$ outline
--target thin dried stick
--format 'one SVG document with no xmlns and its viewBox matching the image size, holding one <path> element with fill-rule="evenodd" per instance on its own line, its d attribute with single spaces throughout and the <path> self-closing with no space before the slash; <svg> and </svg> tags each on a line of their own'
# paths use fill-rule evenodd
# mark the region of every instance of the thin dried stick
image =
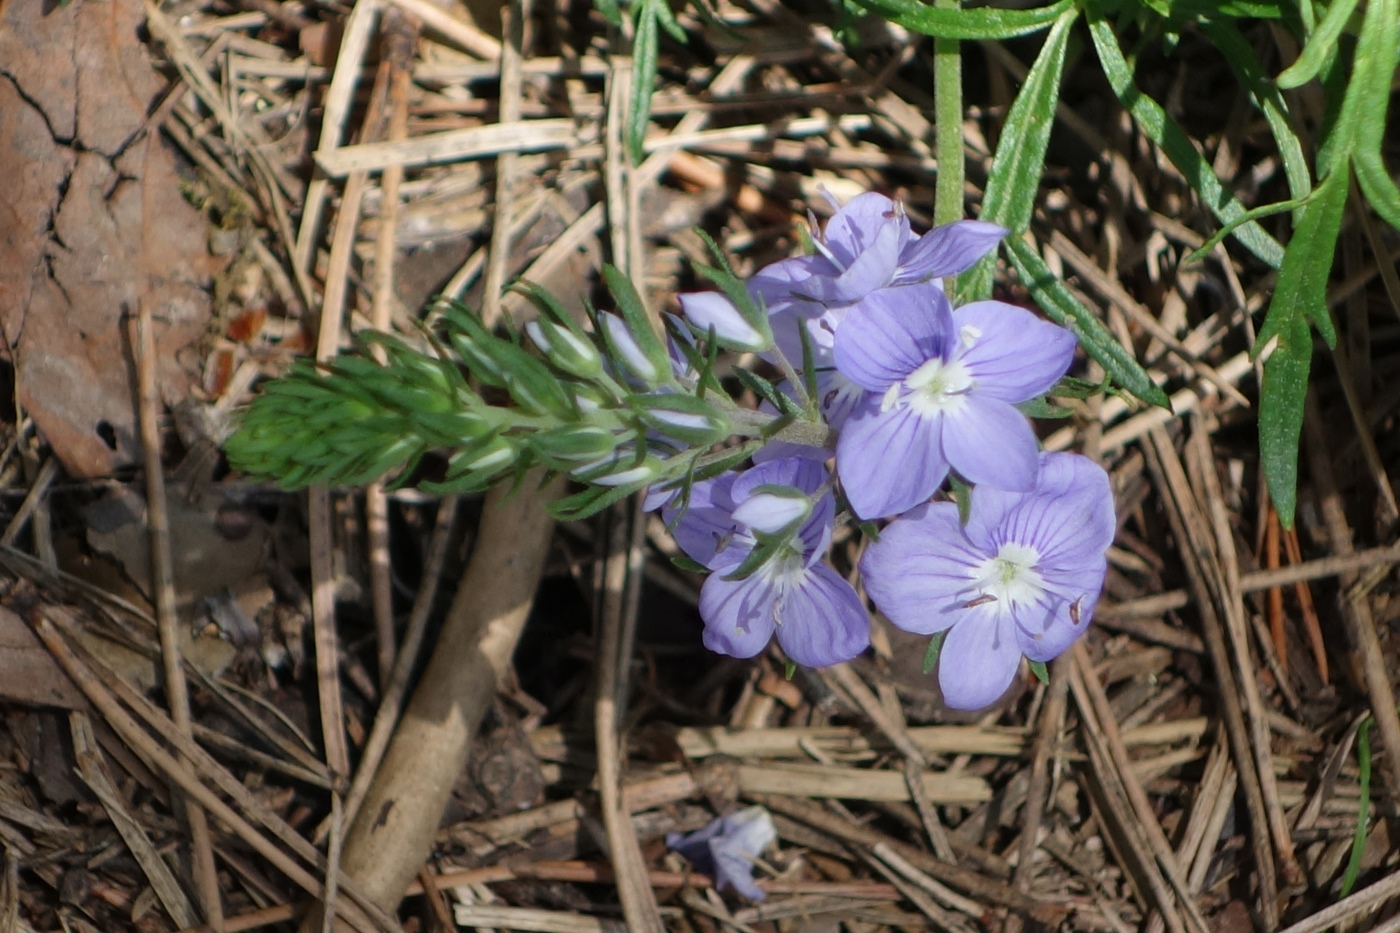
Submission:
<svg viewBox="0 0 1400 933">
<path fill-rule="evenodd" d="M 1380 644 L 1367 599 L 1363 596 L 1354 599 L 1343 595 L 1342 612 L 1352 646 L 1358 654 L 1371 704 L 1371 709 L 1380 733 L 1387 781 L 1393 792 L 1400 787 L 1400 716 L 1397 712 L 1395 695 L 1390 683 L 1386 657 Z M 1326 528 L 1335 554 L 1345 556 L 1353 553 L 1352 533 L 1345 515 L 1333 472 L 1321 414 L 1315 396 L 1309 392 L 1305 406 L 1304 433 L 1311 474 Z M 1356 582 L 1356 573 L 1343 573 L 1340 581 L 1345 595 Z"/>
<path fill-rule="evenodd" d="M 1050 762 L 1057 753 L 1064 726 L 1072 658 L 1062 654 L 1052 665 L 1050 683 L 1042 710 L 1032 759 L 1030 780 L 1021 823 L 1021 838 L 1018 861 L 1012 883 L 1020 890 L 1029 893 L 1034 870 L 1033 865 L 1034 855 L 1037 849 L 1039 831 L 1050 790 Z"/>
<path fill-rule="evenodd" d="M 1218 678 L 1221 707 L 1237 771 L 1243 783 L 1260 888 L 1262 914 L 1269 931 L 1278 928 L 1277 888 L 1271 843 L 1269 814 L 1261 787 L 1249 730 L 1240 706 L 1239 691 L 1221 623 L 1193 543 L 1191 515 L 1201 522 L 1171 441 L 1159 427 L 1149 433 L 1149 443 L 1143 447 L 1148 467 L 1162 495 L 1172 533 L 1176 538 L 1196 606 L 1201 616 L 1206 645 Z"/>
<path fill-rule="evenodd" d="M 370 552 L 371 597 L 378 645 L 378 667 L 381 693 L 389 687 L 395 662 L 395 628 L 393 614 L 393 593 L 388 510 L 388 501 L 381 481 L 367 486 L 365 493 L 366 520 Z M 380 183 L 379 231 L 375 243 L 372 322 L 375 329 L 386 332 L 390 329 L 394 303 L 394 280 L 398 217 L 400 210 L 399 190 L 403 179 L 403 168 L 395 166 L 384 171 Z M 390 8 L 384 16 L 383 31 L 388 82 L 388 121 L 387 138 L 391 141 L 406 138 L 412 63 L 418 25 L 396 8 Z M 383 349 L 375 345 L 376 358 L 383 362 Z"/>
<path fill-rule="evenodd" d="M 20 506 L 0 537 L 0 545 L 7 546 L 13 545 L 18 536 L 40 506 L 58 472 L 60 465 L 56 457 L 50 456 L 45 460 Z"/>
<path fill-rule="evenodd" d="M 1062 920 L 1066 912 L 1061 906 L 1031 897 L 1003 883 L 990 879 L 970 870 L 946 863 L 919 849 L 831 813 L 817 803 L 773 794 L 748 794 L 750 798 L 774 812 L 791 818 L 845 842 L 872 847 L 883 844 L 928 875 L 975 898 L 1026 913 L 1036 920 L 1053 926 Z"/>
<path fill-rule="evenodd" d="M 1267 611 L 1271 635 L 1282 671 L 1287 674 L 1289 666 L 1284 626 L 1284 608 L 1282 587 L 1270 587 L 1267 591 Z M 1263 547 L 1264 551 L 1266 569 L 1276 570 L 1280 567 L 1281 559 L 1280 524 L 1276 509 L 1270 504 L 1268 508 Z"/>
<path fill-rule="evenodd" d="M 1321 624 L 1314 605 L 1310 588 L 1305 580 L 1299 580 L 1294 583 L 1295 590 L 1309 643 L 1321 681 L 1326 686 L 1330 681 L 1330 673 L 1325 644 L 1322 637 Z M 1286 532 L 1282 537 L 1285 552 L 1290 564 L 1297 566 L 1303 563 L 1296 527 Z"/>
<path fill-rule="evenodd" d="M 74 711 L 70 716 L 70 729 L 73 739 L 74 755 L 80 777 L 98 799 L 172 920 L 180 927 L 190 926 L 197 922 L 197 917 L 184 892 L 141 825 L 132 815 L 106 773 L 88 714 Z"/>
<path fill-rule="evenodd" d="M 316 152 L 317 157 L 333 152 L 340 147 L 363 65 L 380 11 L 379 0 L 358 0 L 344 21 L 341 44 L 337 53 L 335 70 L 326 93 L 321 133 Z M 308 275 L 313 269 L 316 244 L 319 240 L 321 223 L 329 182 L 327 178 L 313 177 L 306 190 L 300 224 L 296 238 L 293 265 L 300 275 Z"/>
<path fill-rule="evenodd" d="M 141 435 L 146 476 L 148 529 L 150 537 L 151 579 L 163 664 L 163 681 L 175 726 L 186 738 L 191 736 L 191 714 L 188 691 L 183 669 L 176 604 L 169 520 L 158 426 L 159 395 L 156 376 L 157 362 L 153 322 L 149 305 L 143 302 L 135 323 L 135 339 Z M 222 908 L 211 836 L 204 811 L 195 803 L 186 801 L 185 812 L 191 836 L 193 874 L 206 921 L 216 932 L 222 928 Z"/>
<path fill-rule="evenodd" d="M 956 863 L 956 855 L 927 792 L 922 777 L 927 765 L 927 759 L 910 737 L 907 724 L 888 715 L 876 696 L 846 663 L 828 669 L 829 673 L 851 697 L 870 720 L 905 757 L 905 780 L 933 848 L 938 857 L 950 863 Z"/>
<path fill-rule="evenodd" d="M 1252 593 L 1280 586 L 1292 585 L 1307 581 L 1351 574 L 1383 564 L 1400 563 L 1400 546 L 1391 545 L 1301 562 L 1289 566 L 1243 574 L 1239 580 L 1242 593 Z M 1190 605 L 1190 597 L 1185 590 L 1171 590 L 1164 593 L 1116 604 L 1104 604 L 1100 610 L 1103 615 L 1118 618 L 1128 618 L 1160 615 Z"/>
<path fill-rule="evenodd" d="M 504 152 L 497 157 L 493 223 L 487 263 L 482 312 L 482 318 L 487 327 L 494 326 L 501 314 L 501 295 L 508 273 L 512 235 L 512 213 L 519 155 L 514 152 Z M 522 87 L 522 65 L 525 24 L 530 16 L 531 0 L 513 0 L 501 8 L 503 42 L 500 59 L 499 125 L 517 124 L 521 121 Z"/>
<path fill-rule="evenodd" d="M 1089 752 L 1090 764 L 1113 811 L 1114 820 L 1131 849 L 1139 872 L 1147 884 L 1160 916 L 1170 930 L 1184 932 L 1183 915 L 1199 933 L 1206 933 L 1208 928 L 1187 888 L 1155 814 L 1128 760 L 1112 712 L 1082 640 L 1073 647 L 1074 666 L 1071 670 L 1070 687 L 1084 721 L 1080 731 Z"/>
<path fill-rule="evenodd" d="M 1286 816 L 1279 801 L 1267 714 L 1260 692 L 1255 667 L 1249 651 L 1249 638 L 1233 535 L 1207 435 L 1198 416 L 1193 416 L 1193 428 L 1187 450 L 1198 489 L 1196 500 L 1205 504 L 1215 538 L 1218 553 L 1217 600 L 1225 612 L 1232 647 L 1250 721 L 1251 735 L 1263 798 L 1267 808 L 1275 855 L 1286 884 L 1292 887 L 1303 885 L 1303 873 L 1297 862 Z M 1163 456 L 1164 465 L 1170 471 L 1173 465 Z"/>
<path fill-rule="evenodd" d="M 653 890 L 646 881 L 646 866 L 622 800 L 622 769 L 619 718 L 627 703 L 620 669 L 629 662 L 631 642 L 623 638 L 627 614 L 635 616 L 642 569 L 645 519 L 638 501 L 623 504 L 613 511 L 614 529 L 604 572 L 598 655 L 597 694 L 594 705 L 594 725 L 600 800 L 610 859 L 617 875 L 617 886 L 628 928 L 638 933 L 664 933 Z"/>
<path fill-rule="evenodd" d="M 321 882 L 286 854 L 283 848 L 261 834 L 238 813 L 210 790 L 186 764 L 165 751 L 137 724 L 69 645 L 54 623 L 44 614 L 36 613 L 29 622 L 59 664 L 123 741 L 154 770 L 165 774 L 183 791 L 231 829 L 235 834 L 276 868 L 314 897 L 324 894 Z M 380 911 L 373 920 L 358 904 L 341 901 L 337 909 L 353 928 L 369 933 L 396 929 L 394 922 Z M 166 734 L 179 748 L 183 736 Z M 180 748 L 187 755 L 192 749 Z"/>
</svg>

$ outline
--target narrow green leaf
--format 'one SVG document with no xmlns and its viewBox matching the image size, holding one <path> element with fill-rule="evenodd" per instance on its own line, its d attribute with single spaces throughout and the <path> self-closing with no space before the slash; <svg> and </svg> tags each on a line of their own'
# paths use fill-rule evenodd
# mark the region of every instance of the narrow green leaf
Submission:
<svg viewBox="0 0 1400 933">
<path fill-rule="evenodd" d="M 591 487 L 580 492 L 554 502 L 547 506 L 548 512 L 556 519 L 562 521 L 576 521 L 590 517 L 617 502 L 645 488 L 646 482 L 617 487 Z"/>
<path fill-rule="evenodd" d="M 1028 662 L 1030 670 L 1037 679 L 1043 684 L 1048 686 L 1050 682 L 1049 672 L 1044 662 L 1032 660 Z"/>
<path fill-rule="evenodd" d="M 1278 334 L 1278 344 L 1265 365 L 1259 408 L 1260 455 L 1270 493 L 1284 529 L 1292 529 L 1296 504 L 1297 467 L 1299 445 L 1312 351 L 1311 333 L 1304 315 L 1298 314 L 1287 322 Z"/>
<path fill-rule="evenodd" d="M 1303 211 L 1302 217 L 1291 239 L 1278 279 L 1268 314 L 1257 338 L 1256 347 L 1261 350 L 1275 332 L 1279 332 L 1295 318 L 1312 321 L 1330 347 L 1335 345 L 1336 333 L 1326 302 L 1326 288 L 1332 267 L 1338 235 L 1345 208 L 1348 183 L 1346 176 L 1333 174 L 1324 179 Z"/>
<path fill-rule="evenodd" d="M 1081 304 L 1064 283 L 1056 278 L 1035 250 L 1019 238 L 1008 238 L 1003 244 L 1020 277 L 1041 309 L 1055 322 L 1072 330 L 1087 353 L 1104 367 L 1107 374 L 1119 385 L 1144 402 L 1170 409 L 1170 399 L 1162 389 L 1154 383 L 1132 354 L 1118 343 L 1100 320 Z"/>
<path fill-rule="evenodd" d="M 614 27 L 622 27 L 622 16 L 620 8 L 616 0 L 595 0 L 595 6 L 603 16 L 606 21 Z"/>
<path fill-rule="evenodd" d="M 708 568 L 689 557 L 679 553 L 671 556 L 671 562 L 679 569 L 689 572 L 701 574 L 709 573 Z"/>
<path fill-rule="evenodd" d="M 1305 206 L 1310 198 L 1306 197 L 1301 199 L 1294 199 L 1268 204 L 1247 211 L 1226 223 L 1199 247 L 1186 256 L 1185 262 L 1198 262 L 1210 254 L 1218 244 L 1244 224 L 1281 213 L 1295 211 Z"/>
<path fill-rule="evenodd" d="M 1008 39 L 1037 32 L 1050 26 L 1066 10 L 1072 6 L 1072 0 L 1060 0 L 1046 7 L 1026 10 L 1010 10 L 983 8 L 965 10 L 939 9 L 918 0 L 854 0 L 861 6 L 907 28 L 923 34 L 940 38 L 963 40 Z"/>
<path fill-rule="evenodd" d="M 1368 203 L 1380 217 L 1393 227 L 1400 231 L 1400 188 L 1395 183 L 1378 154 L 1368 153 L 1356 155 L 1353 163 L 1360 188 Z"/>
<path fill-rule="evenodd" d="M 637 16 L 637 25 L 633 45 L 633 70 L 626 129 L 628 148 L 633 164 L 639 166 L 645 157 L 644 146 L 650 119 L 652 96 L 656 79 L 659 41 L 657 16 L 653 8 L 658 1 L 665 4 L 666 0 L 646 0 L 640 6 Z"/>
<path fill-rule="evenodd" d="M 1368 715 L 1358 727 L 1357 745 L 1359 780 L 1359 794 L 1357 820 L 1352 847 L 1339 892 L 1339 898 L 1346 898 L 1351 892 L 1359 875 L 1365 850 L 1370 807 L 1370 787 L 1372 771 L 1372 753 L 1370 741 L 1370 734 L 1374 719 Z"/>
<path fill-rule="evenodd" d="M 1112 28 L 1106 21 L 1096 16 L 1090 20 L 1090 30 L 1104 73 L 1120 102 L 1131 114 L 1142 130 L 1183 174 L 1204 205 L 1225 223 L 1244 213 L 1244 206 L 1226 190 L 1209 164 L 1193 144 L 1190 138 L 1156 101 L 1141 92 L 1135 85 L 1132 70 L 1124 57 Z M 1283 247 L 1256 223 L 1248 223 L 1234 232 L 1236 239 L 1264 262 L 1277 269 L 1283 261 Z"/>
<path fill-rule="evenodd" d="M 791 682 L 796 674 L 798 667 L 796 663 L 788 659 L 785 663 L 785 680 Z"/>
<path fill-rule="evenodd" d="M 1079 12 L 1072 8 L 1063 12 L 1055 22 L 1008 114 L 987 181 L 980 219 L 1005 226 L 1014 236 L 1028 229 L 1034 207 L 1052 128 L 1071 27 Z M 965 276 L 964 293 L 967 300 L 979 300 L 991 297 L 996 255 L 989 255 L 981 260 Z"/>
<path fill-rule="evenodd" d="M 1336 53 L 1338 40 L 1357 5 L 1357 0 L 1332 0 L 1332 4 L 1310 37 L 1301 55 L 1291 66 L 1278 75 L 1276 82 L 1279 87 L 1286 90 L 1298 87 L 1315 77 L 1328 57 Z"/>
</svg>

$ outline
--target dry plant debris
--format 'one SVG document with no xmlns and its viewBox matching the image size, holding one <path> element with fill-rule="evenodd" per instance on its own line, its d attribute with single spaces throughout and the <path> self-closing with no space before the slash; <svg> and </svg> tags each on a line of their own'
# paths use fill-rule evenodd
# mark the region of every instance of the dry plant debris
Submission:
<svg viewBox="0 0 1400 933">
<path fill-rule="evenodd" d="M 1085 451 L 1111 469 L 1121 526 L 1097 627 L 1041 684 L 1025 676 L 998 706 L 974 717 L 947 713 L 908 635 L 877 626 L 874 652 L 845 667 L 787 676 L 777 656 L 739 664 L 701 651 L 693 579 L 671 567 L 665 529 L 628 507 L 585 525 L 552 530 L 528 490 L 507 508 L 382 490 L 313 492 L 311 505 L 218 474 L 216 447 L 254 382 L 308 353 L 328 358 L 371 325 L 412 340 L 431 295 L 461 297 L 495 320 L 526 305 L 501 286 L 521 274 L 577 302 L 605 256 L 643 282 L 656 309 L 690 284 L 702 226 L 747 270 L 791 252 L 806 208 L 873 187 L 900 196 L 923 222 L 934 184 L 928 43 L 864 19 L 844 38 L 829 7 L 719 2 L 712 19 L 679 13 L 691 43 L 664 45 L 644 163 L 629 169 L 618 126 L 631 74 L 624 43 L 588 5 L 367 0 L 355 3 L 78 0 L 0 7 L 0 165 L 8 171 L 0 317 L 15 381 L 0 471 L 10 518 L 0 546 L 1 839 L 5 930 L 303 929 L 1177 931 L 1396 929 L 1400 912 L 1400 849 L 1393 842 L 1400 734 L 1391 717 L 1400 595 L 1396 579 L 1396 309 L 1384 287 L 1396 246 L 1359 222 L 1343 232 L 1343 274 L 1329 296 L 1350 335 L 1311 399 L 1298 532 L 1280 534 L 1251 449 L 1255 374 L 1234 323 L 1263 305 L 1272 283 L 1261 267 L 1222 248 L 1196 266 L 1181 261 L 1213 228 L 1159 153 L 1132 132 L 1106 87 L 1070 76 L 1034 230 L 1047 255 L 1172 394 L 1173 413 L 1112 399 L 1085 405 L 1044 446 Z M 1279 165 L 1253 157 L 1243 102 L 1212 99 L 1211 61 L 1186 33 L 1174 56 L 1138 69 L 1197 123 L 1217 171 L 1244 200 L 1278 181 Z M 768 808 L 780 840 L 756 865 L 763 903 L 722 896 L 663 843 L 744 803 Z M 1008 100 L 1034 47 L 989 43 L 967 60 L 976 107 L 964 128 L 973 209 Z M 1362 796 L 1355 748 L 1368 710 L 1379 715 L 1356 894 L 1338 899 Z M 137 370 L 175 417 L 138 431 Z M 126 483 L 142 454 L 171 471 L 169 491 Z M 156 353 L 141 353 L 122 322 L 141 313 L 155 321 Z M 171 567 L 152 572 L 148 528 L 174 543 Z M 171 676 L 188 685 L 190 709 L 165 712 Z M 445 624 L 441 612 L 470 552 L 475 554 Z"/>
</svg>

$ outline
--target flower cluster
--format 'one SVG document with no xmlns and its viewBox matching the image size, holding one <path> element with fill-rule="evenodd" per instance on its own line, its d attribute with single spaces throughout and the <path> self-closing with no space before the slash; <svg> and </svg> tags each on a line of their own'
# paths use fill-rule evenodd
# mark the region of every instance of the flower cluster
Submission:
<svg viewBox="0 0 1400 933">
<path fill-rule="evenodd" d="M 794 663 L 820 667 L 850 659 L 869 645 L 869 619 L 852 584 L 824 562 L 840 497 L 862 523 L 890 519 L 857 567 L 871 599 L 896 627 L 934 636 L 941 648 L 940 685 L 950 707 L 975 710 L 994 702 L 1011 683 L 1023 657 L 1040 664 L 1054 658 L 1085 631 L 1100 591 L 1116 521 L 1105 471 L 1078 455 L 1041 453 L 1030 423 L 1019 408 L 1054 389 L 1072 363 L 1076 342 L 1072 333 L 1011 304 L 980 300 L 954 309 L 939 279 L 965 271 L 997 245 L 1005 229 L 968 220 L 917 235 L 899 203 L 870 192 L 837 209 L 823 233 L 813 232 L 815 254 L 781 261 L 756 272 L 747 283 L 748 299 L 766 312 L 770 340 L 731 295 L 709 292 L 679 296 L 682 310 L 695 328 L 762 355 L 796 377 L 795 361 L 809 360 L 814 371 L 800 374 L 818 393 L 812 404 L 830 428 L 835 445 L 771 444 L 754 456 L 755 466 L 689 484 L 663 486 L 651 496 L 686 555 L 711 573 L 700 592 L 707 647 L 733 657 L 754 657 L 774 637 Z M 965 523 L 954 501 L 933 501 L 953 473 L 972 498 Z M 788 382 L 768 408 L 800 403 L 806 391 Z"/>
<path fill-rule="evenodd" d="M 448 306 L 425 350 L 381 333 L 324 368 L 305 363 L 271 385 L 245 413 L 226 449 L 233 467 L 290 485 L 364 483 L 398 471 L 396 482 L 409 482 L 426 453 L 447 449 L 447 458 L 424 467 L 418 485 L 439 492 L 474 492 L 539 471 L 567 475 L 585 488 L 550 506 L 557 518 L 576 520 L 647 489 L 647 508 L 659 510 L 691 566 L 709 573 L 699 596 L 706 646 L 725 655 L 751 658 L 775 638 L 791 662 L 815 668 L 849 660 L 869 645 L 869 616 L 857 582 L 896 627 L 930 636 L 943 657 L 938 676 L 948 705 L 971 709 L 993 702 L 1013 679 L 1023 658 L 1047 662 L 1085 631 L 1097 600 L 1116 523 L 1105 472 L 1081 456 L 1042 453 L 1025 411 L 1045 411 L 1044 395 L 1072 391 L 1062 380 L 1077 348 L 1074 335 L 1024 309 L 992 300 L 953 306 L 940 280 L 967 270 L 993 249 L 1007 231 L 993 224 L 966 220 L 917 234 L 899 202 L 871 192 L 836 208 L 824 231 L 812 230 L 813 254 L 775 262 L 743 281 L 729 269 L 715 245 L 716 267 L 696 267 L 718 290 L 680 295 L 681 316 L 659 327 L 630 281 L 613 267 L 602 270 L 614 307 L 578 318 L 537 287 L 520 285 L 540 313 L 522 328 L 492 328 L 463 307 Z M 757 354 L 778 374 L 726 369 L 761 401 L 758 410 L 738 404 L 715 367 L 721 349 Z M 833 537 L 846 522 L 872 539 L 849 580 L 827 561 Z"/>
</svg>

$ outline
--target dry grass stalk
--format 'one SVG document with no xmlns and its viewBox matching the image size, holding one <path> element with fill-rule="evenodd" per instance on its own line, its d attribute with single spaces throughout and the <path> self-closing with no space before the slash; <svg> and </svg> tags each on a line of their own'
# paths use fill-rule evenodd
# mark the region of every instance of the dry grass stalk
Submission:
<svg viewBox="0 0 1400 933">
<path fill-rule="evenodd" d="M 149 305 L 142 302 L 132 333 L 137 365 L 140 431 L 145 463 L 147 495 L 147 521 L 150 540 L 151 578 L 163 666 L 163 681 L 175 726 L 186 738 L 191 736 L 191 711 L 179 637 L 169 519 L 158 420 L 160 401 L 157 383 L 154 325 Z M 193 802 L 184 801 L 184 815 L 190 828 L 193 873 L 205 919 L 216 933 L 222 929 L 222 904 L 209 826 L 203 809 Z"/>
</svg>

